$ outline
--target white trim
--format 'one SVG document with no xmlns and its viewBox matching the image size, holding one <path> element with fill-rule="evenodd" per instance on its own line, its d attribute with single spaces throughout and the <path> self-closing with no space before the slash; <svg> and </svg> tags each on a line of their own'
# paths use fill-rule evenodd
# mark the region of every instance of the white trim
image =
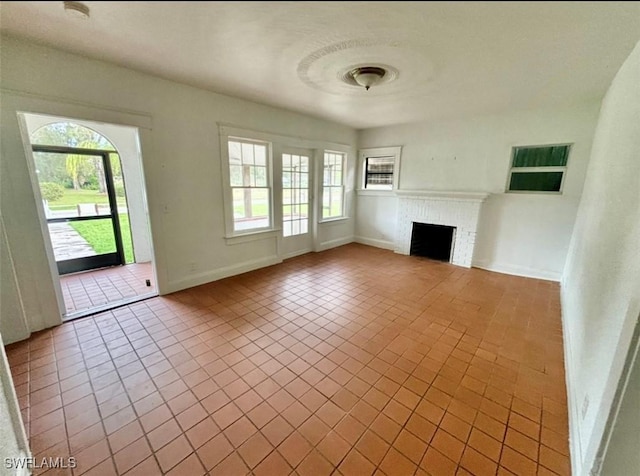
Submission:
<svg viewBox="0 0 640 476">
<path fill-rule="evenodd" d="M 524 266 L 511 265 L 507 264 L 502 264 L 484 260 L 474 260 L 472 263 L 472 267 L 483 269 L 489 271 L 518 276 L 557 282 L 559 282 L 561 278 L 561 273 L 533 268 Z"/>
<path fill-rule="evenodd" d="M 318 224 L 323 225 L 332 225 L 339 224 L 344 221 L 349 220 L 349 216 L 340 216 L 342 217 L 330 218 L 318 221 Z"/>
<path fill-rule="evenodd" d="M 580 434 L 580 423 L 579 406 L 577 402 L 577 393 L 573 390 L 578 388 L 575 382 L 575 373 L 572 365 L 573 361 L 572 352 L 571 335 L 567 327 L 566 316 L 564 312 L 566 308 L 565 301 L 565 294 L 561 288 L 560 298 L 561 300 L 561 316 L 565 370 L 565 384 L 567 393 L 568 415 L 569 445 L 569 451 L 572 474 L 582 474 L 582 452 Z"/>
<path fill-rule="evenodd" d="M 188 276 L 179 280 L 168 282 L 169 293 L 170 293 L 204 284 L 251 271 L 265 267 L 281 263 L 282 259 L 276 255 L 248 261 L 242 263 Z"/>
<path fill-rule="evenodd" d="M 318 251 L 324 251 L 330 249 L 348 244 L 354 242 L 354 236 L 348 236 L 350 237 L 341 238 L 328 241 L 320 243 Z"/>
<path fill-rule="evenodd" d="M 481 202 L 487 199 L 491 194 L 487 192 L 475 192 L 453 191 L 438 191 L 416 190 L 395 190 L 395 195 L 404 198 L 410 198 L 414 197 L 419 198 L 427 198 L 433 200 L 445 200 L 449 201 L 453 200 L 462 201 L 474 201 Z"/>
<path fill-rule="evenodd" d="M 358 196 L 374 196 L 387 197 L 396 198 L 396 193 L 392 190 L 373 190 L 359 189 L 355 191 Z"/>
<path fill-rule="evenodd" d="M 18 111 L 32 113 L 42 115 L 49 115 L 57 117 L 62 116 L 72 117 L 76 119 L 98 122 L 103 122 L 136 127 L 150 130 L 153 129 L 153 117 L 146 112 L 113 107 L 102 104 L 80 101 L 73 99 L 50 95 L 46 95 L 7 88 L 0 88 L 0 94 L 5 95 L 11 95 L 24 97 L 30 99 L 34 99 L 52 104 L 45 106 L 46 110 L 56 109 L 56 111 L 49 112 L 29 111 Z M 80 114 L 77 108 L 80 107 L 84 109 Z"/>
<path fill-rule="evenodd" d="M 251 242 L 258 241 L 271 238 L 276 237 L 281 230 L 280 228 L 275 228 L 273 229 L 265 229 L 258 231 L 254 231 L 247 233 L 238 233 L 234 235 L 229 236 L 225 236 L 225 240 L 227 245 L 234 245 L 238 244 Z"/>
<path fill-rule="evenodd" d="M 305 249 L 299 250 L 286 254 L 283 255 L 282 258 L 284 260 L 290 259 L 299 256 L 310 253 L 313 251 L 310 247 Z"/>
<path fill-rule="evenodd" d="M 390 250 L 395 250 L 395 243 L 391 241 L 382 240 L 369 238 L 361 236 L 355 236 L 354 239 L 355 242 L 358 243 L 378 248 Z"/>
<path fill-rule="evenodd" d="M 53 247 L 48 227 L 47 217 L 44 208 L 44 203 L 41 193 L 30 136 L 26 121 L 26 115 L 31 114 L 26 112 L 18 111 L 17 116 L 30 180 L 35 200 L 35 206 L 41 231 L 54 291 L 57 300 L 60 322 L 62 322 L 66 313 L 66 307 Z M 31 333 L 35 329 L 29 329 Z"/>
<path fill-rule="evenodd" d="M 357 191 L 374 191 L 391 192 L 400 188 L 400 178 L 401 154 L 402 146 L 391 146 L 387 147 L 369 148 L 360 149 L 359 151 L 357 169 L 358 176 Z M 394 157 L 393 181 L 392 188 L 387 190 L 364 189 L 366 171 L 364 165 L 366 158 L 376 158 L 379 157 Z"/>
<path fill-rule="evenodd" d="M 220 133 L 228 136 L 252 138 L 267 142 L 278 142 L 285 146 L 309 149 L 329 149 L 344 153 L 351 152 L 351 146 L 347 144 L 333 142 L 324 140 L 320 140 L 301 137 L 289 136 L 266 131 L 253 130 L 222 122 L 217 123 Z"/>
</svg>

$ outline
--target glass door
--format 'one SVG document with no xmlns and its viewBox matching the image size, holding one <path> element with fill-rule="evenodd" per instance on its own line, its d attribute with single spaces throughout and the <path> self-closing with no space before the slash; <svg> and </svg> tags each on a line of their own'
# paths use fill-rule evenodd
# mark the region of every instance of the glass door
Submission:
<svg viewBox="0 0 640 476">
<path fill-rule="evenodd" d="M 282 250 L 285 257 L 304 253 L 312 250 L 312 236 L 310 232 L 311 218 L 310 214 L 312 210 L 310 193 L 311 171 L 311 158 L 312 154 L 310 150 L 287 149 L 282 155 L 282 227 L 283 231 Z"/>
<path fill-rule="evenodd" d="M 58 269 L 60 275 L 124 264 L 125 262 L 118 212 L 118 205 L 113 180 L 110 158 L 111 151 L 65 147 L 33 145 L 33 152 L 48 228 Z M 47 176 L 49 181 L 43 181 L 42 176 Z"/>
</svg>

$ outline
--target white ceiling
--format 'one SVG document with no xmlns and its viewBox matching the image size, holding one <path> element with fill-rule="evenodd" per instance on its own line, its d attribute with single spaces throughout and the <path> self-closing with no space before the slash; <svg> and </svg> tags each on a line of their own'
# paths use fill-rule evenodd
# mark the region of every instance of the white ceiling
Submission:
<svg viewBox="0 0 640 476">
<path fill-rule="evenodd" d="M 81 20 L 64 14 L 63 2 L 0 2 L 0 26 L 3 31 L 80 54 L 207 89 L 329 119 L 359 128 L 569 104 L 603 96 L 615 73 L 640 37 L 640 2 L 212 2 L 83 2 L 91 8 L 91 19 Z M 385 64 L 399 71 L 396 80 L 366 90 L 341 82 L 338 77 L 352 65 Z"/>
</svg>

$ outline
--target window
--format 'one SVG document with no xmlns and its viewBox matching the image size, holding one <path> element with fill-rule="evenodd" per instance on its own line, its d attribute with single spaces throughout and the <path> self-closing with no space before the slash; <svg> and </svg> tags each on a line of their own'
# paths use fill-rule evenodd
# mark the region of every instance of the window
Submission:
<svg viewBox="0 0 640 476">
<path fill-rule="evenodd" d="M 228 138 L 229 168 L 233 215 L 233 231 L 243 231 L 269 228 L 271 224 L 271 192 L 269 170 L 269 144 L 241 139 Z"/>
<path fill-rule="evenodd" d="M 561 193 L 569 153 L 570 145 L 555 145 L 551 146 L 513 147 L 512 164 L 507 192 L 542 192 Z"/>
<path fill-rule="evenodd" d="M 308 232 L 309 182 L 309 157 L 301 155 L 282 154 L 282 191 L 283 213 L 283 237 L 306 234 Z"/>
<path fill-rule="evenodd" d="M 361 190 L 385 190 L 390 191 L 398 188 L 399 176 L 399 164 L 401 147 L 387 147 L 383 148 L 365 149 L 360 151 L 361 186 Z"/>
<path fill-rule="evenodd" d="M 325 151 L 324 155 L 323 170 L 323 190 L 322 213 L 322 219 L 329 219 L 344 217 L 344 172 L 345 154 L 337 152 L 333 152 Z"/>
<path fill-rule="evenodd" d="M 367 157 L 365 164 L 365 176 L 364 189 L 374 189 L 391 190 L 393 186 L 394 157 Z"/>
</svg>

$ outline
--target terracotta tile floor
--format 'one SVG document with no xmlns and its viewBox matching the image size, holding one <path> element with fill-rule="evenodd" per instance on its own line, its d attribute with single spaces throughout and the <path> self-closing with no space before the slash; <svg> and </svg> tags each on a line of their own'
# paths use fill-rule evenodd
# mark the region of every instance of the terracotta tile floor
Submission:
<svg viewBox="0 0 640 476">
<path fill-rule="evenodd" d="M 148 263 L 138 263 L 61 276 L 60 280 L 67 314 L 86 310 L 107 304 L 114 303 L 130 298 L 156 292 L 155 289 L 152 265 Z M 152 286 L 146 286 L 146 279 L 151 280 Z"/>
<path fill-rule="evenodd" d="M 295 475 L 351 474 L 424 475 L 569 475 L 567 423 L 558 286 L 554 283 L 467 269 L 354 244 L 321 253 L 305 255 L 275 266 L 65 324 L 7 348 L 33 452 L 37 457 L 73 455 L 79 463 L 73 474 L 182 475 L 216 474 Z"/>
</svg>

